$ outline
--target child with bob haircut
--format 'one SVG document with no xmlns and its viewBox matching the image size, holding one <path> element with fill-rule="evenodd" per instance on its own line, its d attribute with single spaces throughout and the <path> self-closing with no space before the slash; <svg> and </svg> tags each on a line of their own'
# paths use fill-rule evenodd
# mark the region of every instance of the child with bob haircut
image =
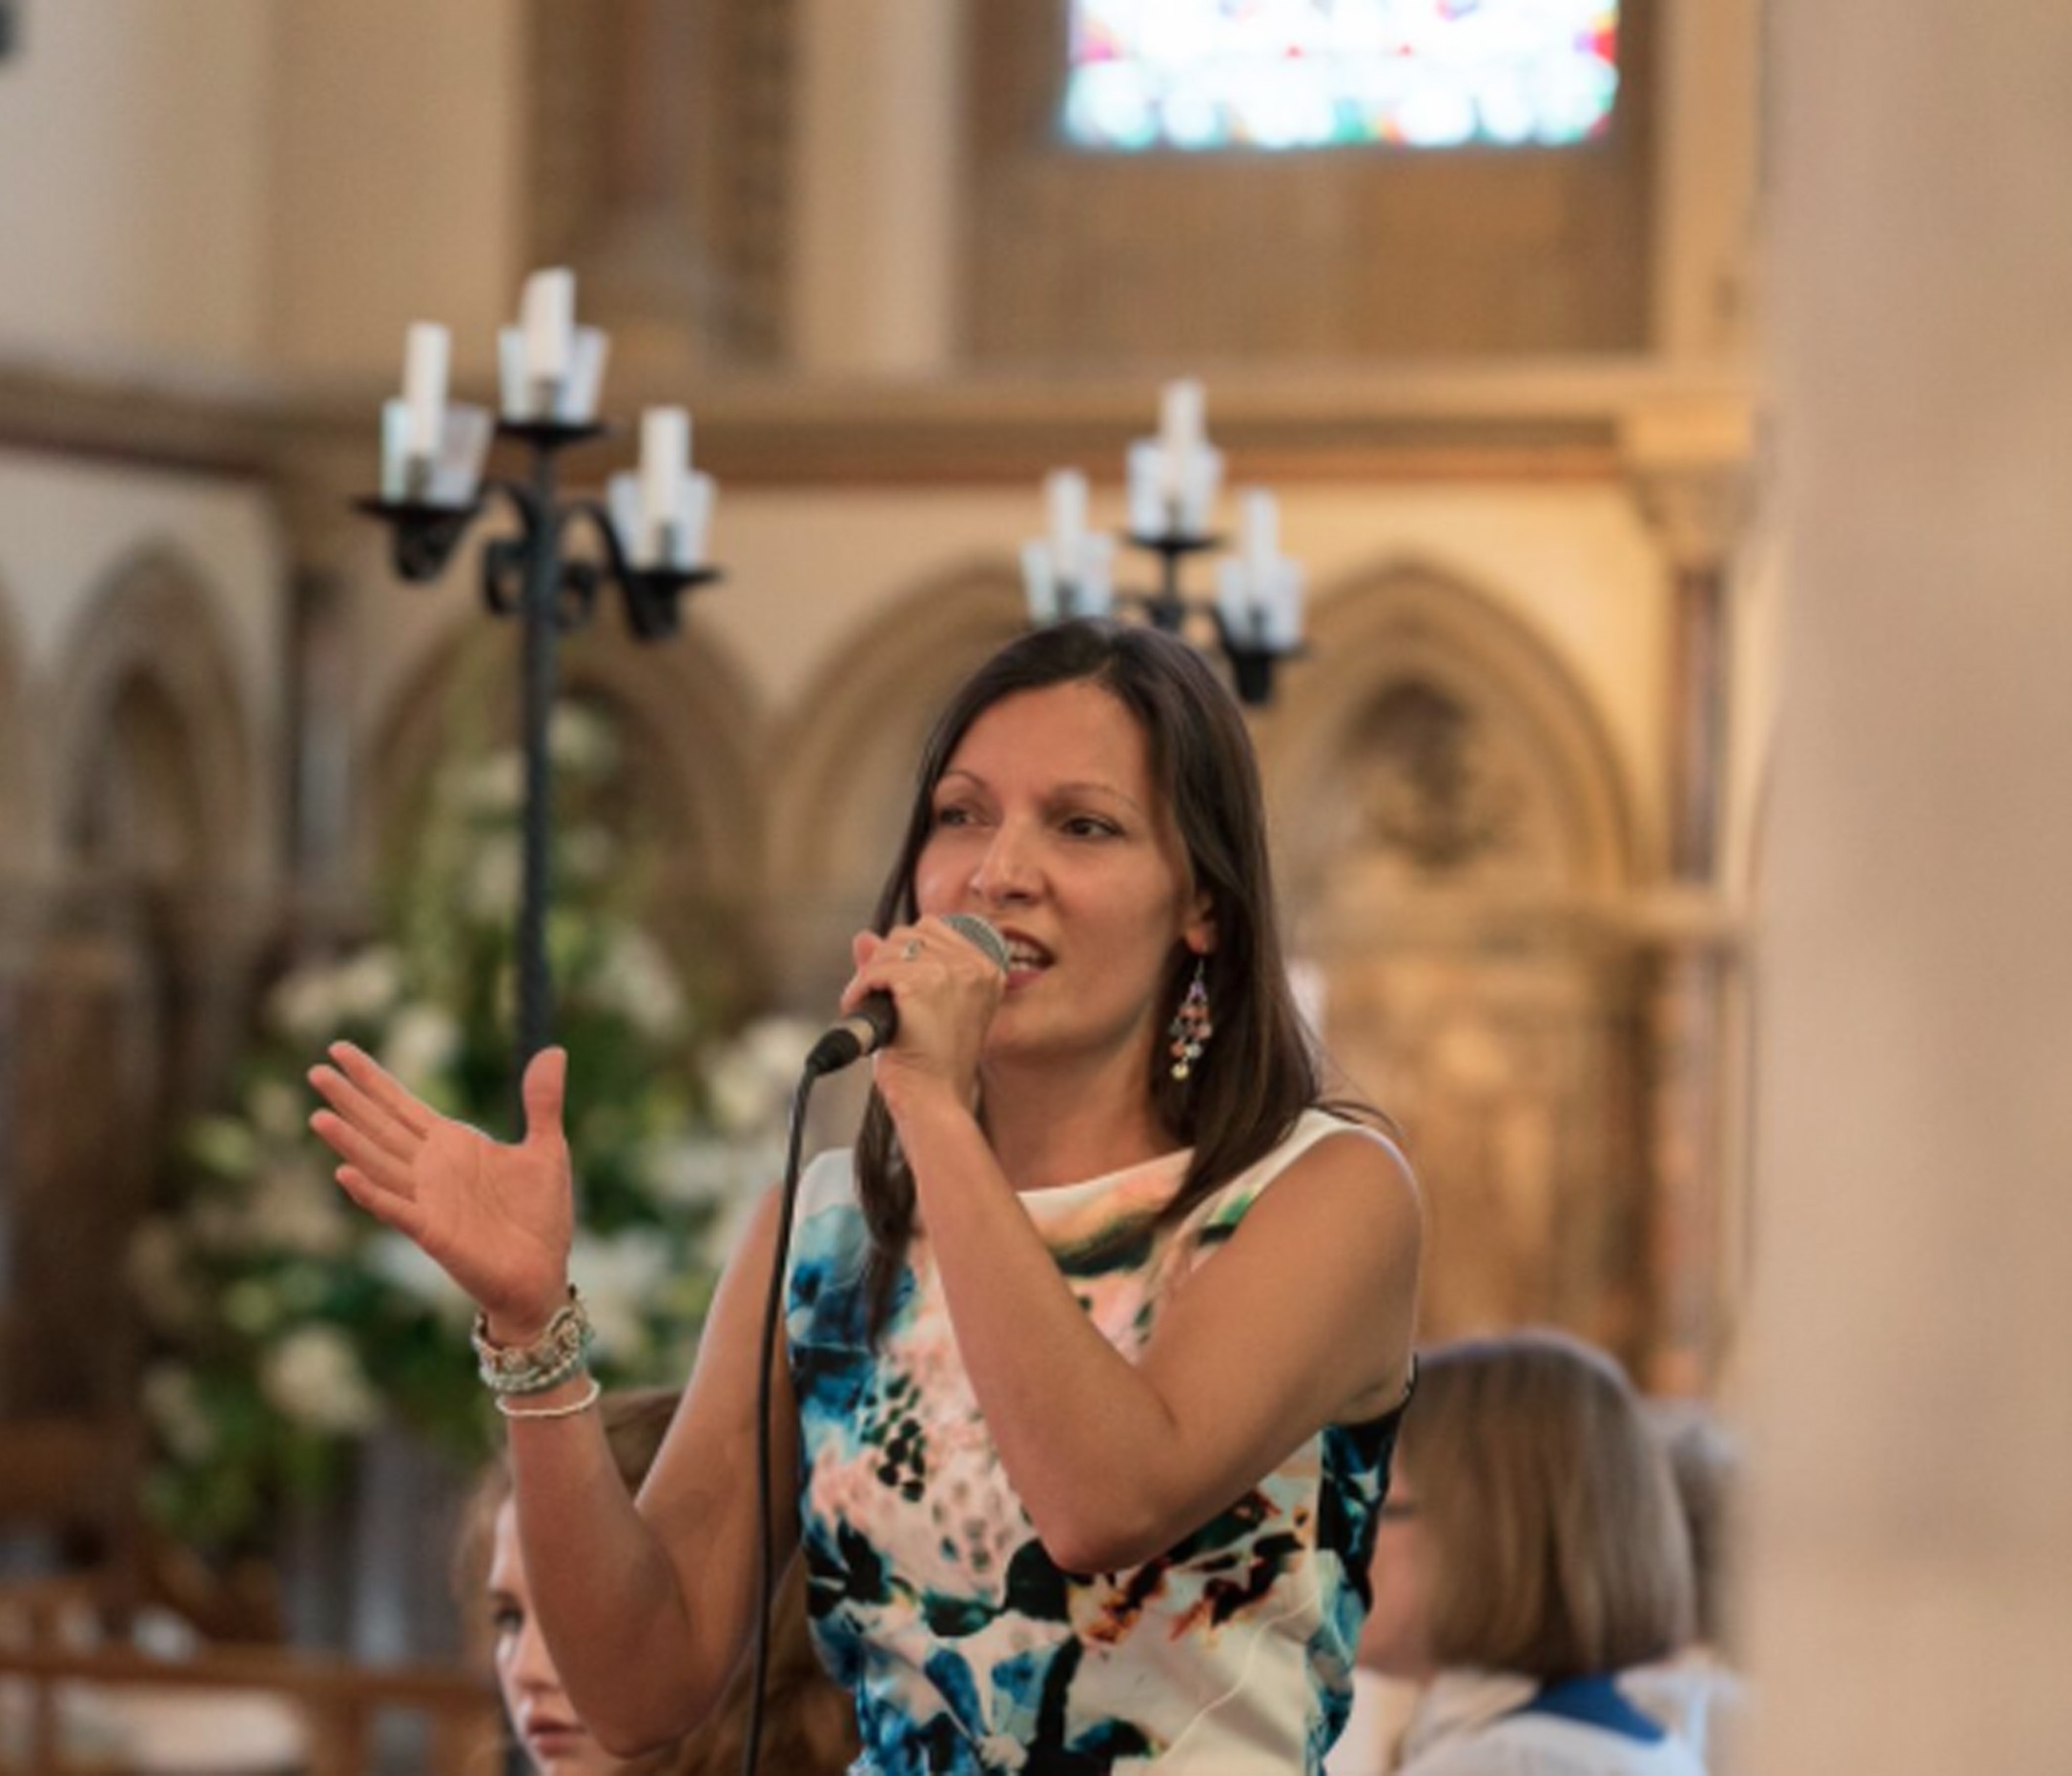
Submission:
<svg viewBox="0 0 2072 1776">
<path fill-rule="evenodd" d="M 1527 1332 L 1446 1345 L 1421 1358 L 1418 1398 L 1403 1428 L 1395 1491 L 1384 1506 L 1374 1565 L 1375 1600 L 1360 1649 L 1363 1664 L 1423 1687 L 1400 1749 L 1403 1776 L 1702 1776 L 1693 1751 L 1627 1697 L 1620 1676 L 1667 1658 L 1689 1639 L 1693 1603 L 1690 1547 L 1672 1476 L 1626 1376 L 1610 1357 L 1558 1332 Z"/>
</svg>

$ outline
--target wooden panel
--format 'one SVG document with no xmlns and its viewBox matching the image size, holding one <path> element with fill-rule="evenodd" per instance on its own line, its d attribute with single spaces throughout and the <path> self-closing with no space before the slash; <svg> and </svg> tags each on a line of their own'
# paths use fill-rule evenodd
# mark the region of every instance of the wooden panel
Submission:
<svg viewBox="0 0 2072 1776">
<path fill-rule="evenodd" d="M 675 355 L 709 362 L 768 362 L 781 350 L 788 213 L 792 20 L 791 0 L 626 0 L 605 8 L 583 0 L 530 0 L 529 250 L 535 262 L 573 264 L 585 281 L 585 315 L 616 330 L 621 356 Z"/>
<path fill-rule="evenodd" d="M 1496 356 L 1634 350 L 1646 345 L 1653 0 L 1627 0 L 1620 105 L 1605 138 L 1570 149 L 1469 150 L 1432 153 L 1383 149 L 1314 151 L 1269 157 L 1251 153 L 1098 154 L 1062 147 L 1053 129 L 1064 71 L 1062 0 L 989 0 L 974 16 L 967 328 L 972 355 L 988 363 L 1091 360 Z"/>
</svg>

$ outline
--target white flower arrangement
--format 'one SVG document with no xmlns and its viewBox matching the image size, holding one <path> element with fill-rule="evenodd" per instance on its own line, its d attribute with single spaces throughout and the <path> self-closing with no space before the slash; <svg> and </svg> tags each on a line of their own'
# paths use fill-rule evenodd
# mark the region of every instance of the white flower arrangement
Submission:
<svg viewBox="0 0 2072 1776">
<path fill-rule="evenodd" d="M 368 1379 L 351 1339 L 338 1327 L 311 1323 L 294 1330 L 266 1353 L 261 1369 L 261 1386 L 270 1402 L 304 1427 L 319 1433 L 354 1434 L 371 1429 L 381 1418 L 382 1404 Z"/>
<path fill-rule="evenodd" d="M 185 1194 L 138 1230 L 126 1270 L 155 1341 L 142 1398 L 157 1453 L 149 1497 L 159 1519 L 192 1543 L 222 1550 L 266 1539 L 273 1516 L 293 1498 L 319 1496 L 338 1475 L 356 1439 L 380 1423 L 399 1423 L 465 1460 L 486 1451 L 494 1423 L 465 1342 L 473 1307 L 423 1254 L 346 1201 L 305 1121 L 314 1102 L 300 1076 L 331 1039 L 349 1036 L 441 1110 L 493 1131 L 509 1124 L 509 906 L 483 906 L 468 888 L 486 856 L 501 860 L 516 815 L 515 761 L 502 757 L 461 766 L 434 783 L 427 842 L 410 847 L 391 938 L 296 969 L 270 991 L 235 1110 L 191 1123 L 181 1140 Z M 682 1381 L 724 1256 L 782 1158 L 783 1115 L 811 1031 L 773 1019 L 751 1025 L 731 1042 L 717 1041 L 667 953 L 609 895 L 610 881 L 625 878 L 603 827 L 572 821 L 586 855 L 561 881 L 550 932 L 561 1029 L 572 1059 L 567 1121 L 584 1224 L 571 1263 L 599 1333 L 595 1367 L 606 1382 Z M 581 719 L 556 722 L 556 758 L 575 786 L 612 760 L 609 733 Z"/>
</svg>

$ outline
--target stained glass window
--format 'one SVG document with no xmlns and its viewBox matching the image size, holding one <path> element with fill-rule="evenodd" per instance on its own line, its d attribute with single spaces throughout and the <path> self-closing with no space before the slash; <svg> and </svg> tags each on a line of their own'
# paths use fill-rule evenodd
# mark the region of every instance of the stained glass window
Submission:
<svg viewBox="0 0 2072 1776">
<path fill-rule="evenodd" d="M 1583 141 L 1606 130 L 1617 89 L 1618 0 L 1072 0 L 1063 133 L 1076 146 L 1102 150 L 1293 149 L 1378 144 L 1425 149 L 1483 145 L 1561 145 Z"/>
</svg>

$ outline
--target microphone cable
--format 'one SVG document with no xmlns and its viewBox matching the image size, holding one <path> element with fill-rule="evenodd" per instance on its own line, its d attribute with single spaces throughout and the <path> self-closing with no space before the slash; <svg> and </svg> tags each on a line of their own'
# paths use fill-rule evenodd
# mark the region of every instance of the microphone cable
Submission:
<svg viewBox="0 0 2072 1776">
<path fill-rule="evenodd" d="M 897 1018 L 889 996 L 881 994 L 876 1015 L 866 1013 L 834 1026 L 807 1058 L 791 1101 L 777 1230 L 762 1324 L 758 1369 L 756 1439 L 757 1459 L 759 1576 L 750 1719 L 744 1749 L 741 1776 L 757 1776 L 768 1680 L 769 1642 L 775 1581 L 775 1537 L 769 1429 L 773 1389 L 773 1358 L 782 1315 L 790 1240 L 795 1211 L 807 1112 L 812 1088 L 820 1077 L 885 1046 L 892 1040 Z M 984 918 L 961 912 L 946 915 L 944 922 L 1006 972 L 1010 965 L 1008 941 Z"/>
<path fill-rule="evenodd" d="M 791 1101 L 776 1238 L 763 1318 L 758 1364 L 756 1439 L 757 1460 L 759 1574 L 750 1714 L 742 1765 L 743 1776 L 757 1776 L 768 1678 L 769 1632 L 776 1573 L 774 1515 L 769 1425 L 773 1401 L 773 1355 L 782 1316 L 790 1241 L 799 1184 L 806 1114 L 812 1089 L 822 1071 L 810 1064 L 802 1072 Z"/>
</svg>

